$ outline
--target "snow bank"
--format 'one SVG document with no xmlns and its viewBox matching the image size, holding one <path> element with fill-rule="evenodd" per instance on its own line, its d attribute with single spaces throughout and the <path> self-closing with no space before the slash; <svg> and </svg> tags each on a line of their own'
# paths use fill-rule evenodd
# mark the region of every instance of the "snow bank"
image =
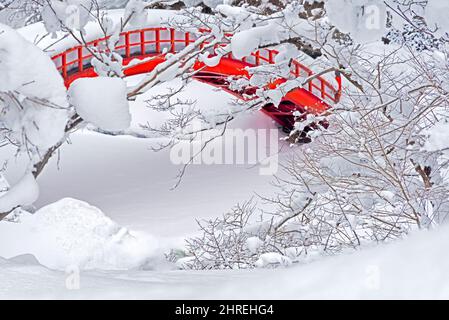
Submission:
<svg viewBox="0 0 449 320">
<path fill-rule="evenodd" d="M 67 198 L 43 208 L 32 215 L 27 213 L 20 216 L 20 223 L 0 222 L 0 256 L 8 258 L 23 254 L 32 254 L 45 266 L 56 269 L 64 269 L 68 266 L 76 266 L 82 269 L 125 269 L 138 267 L 144 264 L 154 252 L 155 248 L 154 241 L 148 237 L 140 234 L 136 234 L 118 225 L 106 216 L 98 209 L 84 202 Z"/>
<path fill-rule="evenodd" d="M 166 271 L 162 272 L 146 271 L 86 271 L 81 274 L 80 290 L 67 290 L 64 286 L 67 275 L 49 270 L 34 264 L 32 257 L 8 260 L 0 259 L 0 298 L 4 298 L 111 299 L 449 299 L 449 279 L 447 275 L 449 268 L 449 258 L 447 254 L 447 248 L 449 241 L 449 227 L 444 225 L 441 229 L 429 232 L 420 232 L 403 241 L 357 252 L 353 254 L 318 260 L 305 265 L 274 269 L 201 271 Z"/>
<path fill-rule="evenodd" d="M 77 80 L 70 86 L 69 93 L 71 105 L 74 105 L 77 112 L 84 120 L 91 123 L 101 129 L 111 131 L 118 131 L 126 129 L 130 126 L 131 120 L 131 115 L 129 111 L 129 105 L 126 96 L 127 92 L 126 88 L 126 84 L 121 78 L 100 77 L 95 78 L 82 78 Z"/>
</svg>

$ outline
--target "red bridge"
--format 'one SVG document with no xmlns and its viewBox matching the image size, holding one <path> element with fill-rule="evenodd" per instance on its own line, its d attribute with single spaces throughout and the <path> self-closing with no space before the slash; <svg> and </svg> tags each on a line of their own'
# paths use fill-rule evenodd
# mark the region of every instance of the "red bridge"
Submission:
<svg viewBox="0 0 449 320">
<path fill-rule="evenodd" d="M 197 34 L 166 28 L 145 28 L 147 29 L 128 31 L 121 34 L 115 50 L 123 57 L 123 64 L 128 66 L 123 73 L 128 76 L 150 72 L 159 64 L 165 61 L 165 54 L 178 52 L 199 39 Z M 321 77 L 317 77 L 307 83 L 306 87 L 295 89 L 286 94 L 279 106 L 268 104 L 261 110 L 285 128 L 292 129 L 295 121 L 294 112 L 320 114 L 339 101 L 341 93 L 341 78 L 337 76 L 338 89 L 334 87 L 327 81 Z M 270 49 L 261 49 L 242 59 L 238 59 L 230 53 L 223 57 L 218 65 L 214 67 L 209 67 L 197 60 L 193 68 L 199 72 L 193 78 L 221 88 L 245 100 L 248 93 L 254 94 L 256 88 L 252 88 L 238 91 L 229 89 L 228 76 L 251 78 L 246 68 L 269 64 L 273 64 L 278 51 Z M 108 38 L 101 38 L 69 49 L 52 57 L 52 59 L 63 76 L 67 87 L 75 80 L 82 77 L 93 77 L 97 76 L 90 62 L 93 56 L 91 52 L 87 47 L 105 51 Z M 314 75 L 311 70 L 298 61 L 293 60 L 290 65 L 290 78 L 297 78 L 304 80 Z M 151 57 L 152 58 L 139 63 L 128 65 L 134 59 L 140 59 Z M 219 44 L 207 51 L 214 55 L 217 48 L 225 46 L 225 44 Z M 286 81 L 286 79 L 278 79 L 272 84 L 273 88 Z M 201 46 L 205 46 L 211 42 L 203 42 Z M 203 34 L 208 32 L 202 30 Z"/>
</svg>

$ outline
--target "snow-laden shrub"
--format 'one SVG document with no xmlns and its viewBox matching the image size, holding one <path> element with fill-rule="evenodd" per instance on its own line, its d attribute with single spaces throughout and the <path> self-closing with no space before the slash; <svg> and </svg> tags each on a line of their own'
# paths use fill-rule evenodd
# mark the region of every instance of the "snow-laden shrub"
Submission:
<svg viewBox="0 0 449 320">
<path fill-rule="evenodd" d="M 433 228 L 447 221 L 449 216 L 449 184 L 447 173 L 449 161 L 447 124 L 449 119 L 448 52 L 418 52 L 405 47 L 387 46 L 378 43 L 369 46 L 341 48 L 337 56 L 359 88 L 348 84 L 341 101 L 326 117 L 330 125 L 327 130 L 322 128 L 310 135 L 311 144 L 297 146 L 293 156 L 282 164 L 284 171 L 277 179 L 278 189 L 276 195 L 263 198 L 275 208 L 259 215 L 244 207 L 218 220 L 202 223 L 202 236 L 187 241 L 187 250 L 192 259 L 183 264 L 183 268 L 246 268 L 302 262 L 316 254 L 334 254 L 374 243 L 390 241 L 403 237 L 413 230 Z M 297 122 L 298 132 L 292 131 L 292 137 L 304 128 L 304 123 Z"/>
<path fill-rule="evenodd" d="M 318 244 L 305 239 L 306 231 L 296 223 L 288 223 L 288 227 L 284 227 L 284 218 L 276 214 L 260 213 L 256 208 L 257 204 L 252 201 L 238 205 L 219 219 L 198 222 L 202 232 L 200 236 L 187 239 L 185 256 L 176 260 L 176 265 L 181 269 L 240 269 L 285 266 L 289 265 L 300 260 L 309 259 L 314 255 L 322 253 L 322 247 Z"/>
<path fill-rule="evenodd" d="M 0 24 L 0 147 L 13 146 L 16 150 L 16 155 L 28 158 L 28 167 L 24 169 L 23 177 L 11 189 L 8 184 L 0 195 L 0 216 L 18 206 L 31 204 L 38 198 L 38 189 L 32 173 L 34 164 L 40 161 L 47 151 L 63 139 L 70 113 L 63 81 L 50 58 L 39 49 L 27 41 L 14 30 L 7 26 Z M 2 168 L 1 172 L 6 168 Z"/>
<path fill-rule="evenodd" d="M 18 145 L 31 145 L 34 153 L 41 153 L 57 142 L 63 137 L 68 115 L 68 104 L 66 96 L 66 92 L 63 81 L 50 58 L 39 49 L 27 41 L 14 30 L 4 25 L 0 25 L 0 128 L 2 128 L 2 136 L 5 131 L 8 138 Z M 48 127 L 48 123 L 53 124 Z"/>
<path fill-rule="evenodd" d="M 232 211 L 214 220 L 199 222 L 202 232 L 200 237 L 188 239 L 187 244 L 188 257 L 180 259 L 176 264 L 182 268 L 207 269 L 226 269 L 249 268 L 254 267 L 258 258 L 257 254 L 261 249 L 262 242 L 259 237 L 263 230 L 255 230 L 253 233 L 247 230 L 250 220 L 254 220 L 255 207 L 252 202 L 248 202 L 241 205 L 236 206 Z"/>
</svg>

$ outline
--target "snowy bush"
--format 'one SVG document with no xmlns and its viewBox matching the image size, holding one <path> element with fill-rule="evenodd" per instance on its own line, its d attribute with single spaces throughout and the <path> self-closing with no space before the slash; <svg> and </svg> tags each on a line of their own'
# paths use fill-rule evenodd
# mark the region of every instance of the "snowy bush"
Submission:
<svg viewBox="0 0 449 320">
<path fill-rule="evenodd" d="M 0 2 L 0 23 L 3 23 L 13 27 L 19 27 L 25 25 L 31 24 L 41 20 L 40 9 L 44 1 L 45 0 L 4 0 Z"/>
<path fill-rule="evenodd" d="M 233 211 L 220 218 L 213 220 L 199 223 L 203 232 L 201 237 L 187 240 L 187 249 L 189 254 L 193 255 L 193 259 L 184 261 L 182 265 L 183 268 L 205 269 L 232 269 L 254 267 L 257 260 L 257 254 L 260 245 L 257 242 L 256 233 L 254 236 L 244 230 L 248 225 L 249 219 L 253 218 L 255 208 L 251 201 L 240 206 L 236 206 Z"/>
<path fill-rule="evenodd" d="M 230 212 L 217 219 L 199 222 L 201 229 L 201 236 L 187 239 L 186 250 L 186 256 L 177 260 L 177 266 L 182 269 L 240 269 L 270 267 L 288 266 L 302 258 L 308 258 L 307 253 L 316 253 L 319 248 L 316 244 L 309 243 L 303 239 L 299 240 L 300 236 L 300 230 L 292 230 L 290 234 L 280 229 L 283 219 L 275 215 L 257 212 L 257 203 L 251 201 L 238 205 Z"/>
<path fill-rule="evenodd" d="M 14 30 L 0 23 L 0 146 L 11 145 L 16 148 L 18 154 L 26 155 L 29 159 L 29 166 L 25 170 L 23 178 L 7 192 L 0 195 L 0 213 L 7 212 L 20 205 L 29 205 L 37 199 L 38 193 L 32 172 L 36 169 L 34 165 L 40 161 L 45 153 L 64 138 L 66 126 L 70 115 L 64 84 L 53 63 L 49 57 L 33 45 L 25 40 Z"/>
<path fill-rule="evenodd" d="M 187 240 L 188 259 L 181 267 L 199 269 L 264 267 L 305 261 L 312 256 L 334 254 L 374 243 L 390 241 L 403 237 L 413 230 L 433 228 L 447 221 L 449 213 L 447 169 L 448 160 L 446 133 L 448 118 L 448 50 L 443 37 L 437 45 L 429 45 L 425 48 L 414 46 L 411 41 L 386 45 L 382 42 L 380 32 L 375 38 L 368 38 L 370 45 L 358 45 L 362 38 L 354 37 L 355 44 L 343 43 L 337 38 L 320 43 L 315 42 L 322 52 L 330 53 L 327 60 L 320 58 L 319 62 L 330 67 L 338 65 L 346 80 L 346 88 L 339 103 L 324 116 L 330 125 L 328 129 L 318 127 L 308 134 L 312 144 L 296 146 L 293 158 L 283 163 L 284 173 L 277 178 L 278 192 L 273 196 L 263 197 L 276 209 L 256 215 L 253 210 L 245 210 L 241 220 L 233 213 L 221 219 L 202 223 L 202 236 Z M 307 121 L 298 122 L 290 137 L 290 141 L 301 141 L 305 125 L 322 121 L 322 117 L 308 117 Z M 350 27 L 341 26 L 343 31 L 351 33 Z M 274 97 L 268 89 L 264 95 Z M 427 39 L 437 39 L 435 33 Z"/>
</svg>

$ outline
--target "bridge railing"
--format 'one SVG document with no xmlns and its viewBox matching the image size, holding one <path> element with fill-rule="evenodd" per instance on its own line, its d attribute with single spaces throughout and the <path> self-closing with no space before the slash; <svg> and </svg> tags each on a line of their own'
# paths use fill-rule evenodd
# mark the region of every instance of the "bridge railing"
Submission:
<svg viewBox="0 0 449 320">
<path fill-rule="evenodd" d="M 120 34 L 115 50 L 124 58 L 141 57 L 157 54 L 178 52 L 196 40 L 198 36 L 193 33 L 185 32 L 181 32 L 171 28 L 147 28 L 143 29 L 124 32 Z M 92 56 L 91 52 L 87 48 L 96 48 L 100 50 L 107 50 L 107 43 L 109 36 L 91 41 L 83 45 L 76 46 L 54 56 L 52 58 L 57 68 L 61 73 L 64 79 L 68 78 L 70 74 L 84 71 L 86 67 L 90 67 Z M 337 89 L 322 77 L 317 77 L 310 81 L 304 89 L 328 103 L 335 103 L 339 101 L 341 90 L 341 81 Z M 278 51 L 271 49 L 261 49 L 254 52 L 249 56 L 239 59 L 229 53 L 225 58 L 243 62 L 249 66 L 257 66 L 269 64 L 273 64 Z M 291 73 L 292 77 L 303 79 L 307 79 L 313 75 L 313 71 L 296 60 L 291 63 Z M 207 45 L 206 41 L 203 45 Z"/>
</svg>

